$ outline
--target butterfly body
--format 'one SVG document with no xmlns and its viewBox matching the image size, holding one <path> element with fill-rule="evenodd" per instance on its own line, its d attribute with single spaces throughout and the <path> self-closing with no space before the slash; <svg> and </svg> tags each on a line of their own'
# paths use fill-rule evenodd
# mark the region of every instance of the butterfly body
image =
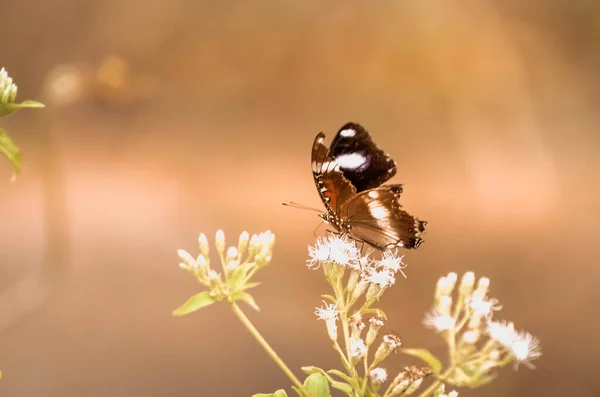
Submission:
<svg viewBox="0 0 600 397">
<path fill-rule="evenodd" d="M 425 230 L 426 222 L 421 221 L 404 211 L 398 200 L 403 190 L 400 184 L 382 185 L 396 174 L 396 165 L 394 160 L 375 145 L 367 131 L 357 123 L 347 123 L 337 133 L 328 149 L 324 144 L 325 134 L 319 133 L 315 139 L 312 151 L 312 169 L 316 187 L 327 211 L 319 216 L 341 234 L 348 235 L 356 240 L 365 242 L 376 248 L 383 250 L 396 246 L 412 249 L 418 247 L 422 242 L 420 235 Z"/>
</svg>

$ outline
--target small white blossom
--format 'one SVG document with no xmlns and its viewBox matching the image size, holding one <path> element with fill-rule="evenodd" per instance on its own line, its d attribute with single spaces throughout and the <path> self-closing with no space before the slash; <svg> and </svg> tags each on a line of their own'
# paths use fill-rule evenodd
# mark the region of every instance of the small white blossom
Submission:
<svg viewBox="0 0 600 397">
<path fill-rule="evenodd" d="M 324 307 L 315 309 L 315 314 L 319 320 L 325 320 L 327 329 L 329 335 L 331 340 L 337 340 L 337 326 L 336 322 L 339 317 L 339 311 L 337 308 L 337 303 L 328 304 L 323 300 Z"/>
<path fill-rule="evenodd" d="M 366 353 L 366 346 L 363 340 L 359 338 L 352 338 L 350 341 L 350 356 L 353 358 L 357 359 L 361 359 Z"/>
<path fill-rule="evenodd" d="M 438 332 L 440 332 L 451 329 L 455 326 L 455 320 L 448 314 L 440 314 L 437 310 L 433 310 L 427 314 L 424 320 L 424 325 L 430 328 L 434 329 Z"/>
<path fill-rule="evenodd" d="M 500 322 L 489 321 L 488 326 L 487 333 L 491 338 L 499 343 L 506 348 L 510 348 L 517 335 L 513 323 L 508 323 L 504 321 Z"/>
<path fill-rule="evenodd" d="M 482 317 L 489 318 L 493 315 L 493 311 L 497 311 L 503 309 L 496 298 L 486 299 L 486 297 L 482 297 L 474 293 L 469 300 L 471 309 L 478 315 Z"/>
<path fill-rule="evenodd" d="M 324 307 L 315 309 L 315 314 L 319 320 L 324 320 L 335 319 L 337 320 L 339 314 L 339 310 L 337 308 L 337 303 L 334 303 L 328 304 L 324 301 L 323 300 Z"/>
<path fill-rule="evenodd" d="M 541 356 L 541 352 L 539 339 L 530 334 L 526 332 L 519 332 L 515 337 L 510 347 L 510 349 L 519 363 L 524 363 L 532 367 L 534 367 L 528 362 L 538 358 Z"/>
<path fill-rule="evenodd" d="M 388 269 L 384 269 L 380 270 L 372 269 L 366 276 L 366 281 L 372 284 L 378 285 L 383 288 L 391 286 L 395 283 L 395 276 L 393 272 Z"/>
<path fill-rule="evenodd" d="M 309 267 L 318 266 L 324 262 L 332 262 L 339 265 L 355 269 L 359 268 L 359 262 L 361 257 L 360 252 L 355 243 L 355 242 L 345 237 L 332 236 L 328 238 L 319 238 L 314 247 L 309 246 L 309 255 L 311 259 L 307 261 Z"/>
<path fill-rule="evenodd" d="M 381 368 L 375 368 L 370 371 L 369 375 L 373 383 L 381 384 L 385 382 L 387 378 L 387 372 L 385 369 Z"/>
<path fill-rule="evenodd" d="M 388 250 L 383 253 L 383 256 L 379 262 L 379 266 L 383 267 L 384 269 L 389 270 L 395 273 L 399 271 L 406 277 L 403 271 L 401 270 L 407 266 L 401 261 L 405 256 L 399 256 L 397 251 Z"/>
<path fill-rule="evenodd" d="M 467 331 L 463 334 L 462 339 L 465 343 L 473 344 L 473 343 L 477 342 L 477 341 L 479 337 L 479 332 L 474 330 L 471 330 Z"/>
</svg>

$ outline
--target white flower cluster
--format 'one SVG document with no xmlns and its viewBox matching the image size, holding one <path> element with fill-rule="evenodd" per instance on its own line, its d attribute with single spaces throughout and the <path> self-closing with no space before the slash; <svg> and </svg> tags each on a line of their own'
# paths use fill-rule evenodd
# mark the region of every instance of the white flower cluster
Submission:
<svg viewBox="0 0 600 397">
<path fill-rule="evenodd" d="M 226 274 L 231 275 L 238 269 L 243 266 L 245 275 L 263 267 L 271 261 L 275 235 L 269 231 L 254 235 L 250 237 L 248 232 L 245 231 L 240 234 L 237 246 L 231 246 L 226 249 L 225 238 L 223 231 L 217 230 L 215 237 L 215 246 L 222 263 L 222 267 Z M 205 234 L 201 233 L 198 239 L 200 254 L 195 258 L 186 251 L 181 249 L 177 251 L 179 257 L 182 262 L 178 266 L 194 275 L 202 283 L 208 286 L 214 287 L 216 282 L 221 279 L 219 273 L 210 267 L 209 250 L 208 240 Z"/>
<path fill-rule="evenodd" d="M 376 286 L 378 298 L 384 289 L 394 284 L 396 280 L 396 274 L 401 273 L 405 278 L 406 276 L 402 270 L 407 265 L 402 262 L 403 256 L 399 256 L 397 250 L 388 250 L 383 253 L 381 259 L 377 260 L 370 257 L 372 250 L 363 255 L 357 246 L 355 241 L 345 236 L 333 236 L 317 239 L 315 246 L 308 246 L 310 260 L 307 260 L 307 267 L 316 269 L 324 265 L 331 265 L 351 270 L 358 279 L 349 283 L 350 289 L 359 290 L 362 294 L 368 286 Z M 361 284 L 359 287 L 355 283 Z"/>
<path fill-rule="evenodd" d="M 14 102 L 16 98 L 17 92 L 17 86 L 13 83 L 13 79 L 9 77 L 5 69 L 3 67 L 0 71 L 0 104 L 9 104 Z"/>
<path fill-rule="evenodd" d="M 456 273 L 450 273 L 446 276 L 439 279 L 436 290 L 434 307 L 425 317 L 424 324 L 442 334 L 453 348 L 454 360 L 463 362 L 463 367 L 472 372 L 483 374 L 495 367 L 503 366 L 510 362 L 523 363 L 531 367 L 530 361 L 537 358 L 541 355 L 538 339 L 526 332 L 516 332 L 512 323 L 493 321 L 493 314 L 502 308 L 499 304 L 498 300 L 487 296 L 491 280 L 485 277 L 480 278 L 475 286 L 475 276 L 473 272 L 466 272 L 456 288 L 458 278 Z M 462 384 L 469 383 L 468 375 L 457 373 L 457 381 Z M 477 356 L 477 360 L 471 359 Z"/>
</svg>

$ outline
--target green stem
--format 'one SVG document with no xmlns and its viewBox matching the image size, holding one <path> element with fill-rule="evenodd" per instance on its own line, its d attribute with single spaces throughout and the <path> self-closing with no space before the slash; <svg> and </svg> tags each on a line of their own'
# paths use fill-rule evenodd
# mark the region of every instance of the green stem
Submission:
<svg viewBox="0 0 600 397">
<path fill-rule="evenodd" d="M 418 397 L 427 397 L 433 393 L 440 385 L 444 381 L 446 377 L 450 375 L 454 369 L 454 366 L 452 366 L 447 370 L 434 381 L 429 387 L 420 394 L 419 393 Z"/>
<path fill-rule="evenodd" d="M 275 351 L 273 350 L 236 303 L 231 303 L 232 310 L 249 331 L 269 355 L 288 377 L 296 387 L 302 391 L 303 395 L 310 397 L 311 396 L 301 383 L 292 372 L 279 357 Z"/>
</svg>

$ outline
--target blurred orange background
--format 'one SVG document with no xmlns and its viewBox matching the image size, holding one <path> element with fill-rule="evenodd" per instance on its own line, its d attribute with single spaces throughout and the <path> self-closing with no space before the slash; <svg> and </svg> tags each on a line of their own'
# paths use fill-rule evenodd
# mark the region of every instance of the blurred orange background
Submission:
<svg viewBox="0 0 600 397">
<path fill-rule="evenodd" d="M 212 239 L 220 227 L 232 242 L 244 229 L 254 234 L 270 228 L 277 236 L 273 263 L 258 275 L 262 285 L 253 292 L 262 312 L 245 311 L 289 366 L 301 376 L 300 366 L 339 367 L 324 326 L 312 313 L 328 289 L 321 273 L 306 269 L 307 248 L 320 221 L 313 212 L 284 208 L 281 203 L 289 200 L 321 208 L 310 170 L 310 148 L 315 135 L 323 130 L 330 139 L 347 120 L 362 123 L 399 165 L 395 183 L 404 183 L 403 203 L 409 212 L 430 222 L 423 246 L 406 254 L 408 280 L 400 280 L 380 301 L 390 320 L 388 328 L 400 333 L 405 347 L 427 347 L 443 355 L 442 339 L 421 325 L 438 278 L 451 271 L 491 277 L 491 292 L 505 307 L 498 315 L 541 338 L 543 353 L 536 370 L 503 368 L 495 382 L 478 390 L 460 389 L 460 396 L 600 396 L 600 322 L 595 315 L 600 298 L 597 245 L 600 234 L 600 142 L 598 106 L 600 102 L 600 3 L 591 1 L 381 1 L 376 3 L 299 1 L 229 2 L 110 0 L 3 2 L 1 63 L 19 86 L 18 98 L 45 101 L 46 109 L 22 111 L 0 121 L 23 152 L 23 172 L 14 184 L 9 183 L 11 168 L 5 160 L 0 168 L 0 369 L 5 373 L 0 388 L 4 396 L 245 396 L 289 387 L 289 382 L 223 303 L 182 318 L 173 318 L 171 312 L 199 288 L 178 266 L 177 248 L 197 254 L 197 235 L 203 231 Z M 397 354 L 386 365 L 392 375 L 415 360 Z"/>
</svg>

